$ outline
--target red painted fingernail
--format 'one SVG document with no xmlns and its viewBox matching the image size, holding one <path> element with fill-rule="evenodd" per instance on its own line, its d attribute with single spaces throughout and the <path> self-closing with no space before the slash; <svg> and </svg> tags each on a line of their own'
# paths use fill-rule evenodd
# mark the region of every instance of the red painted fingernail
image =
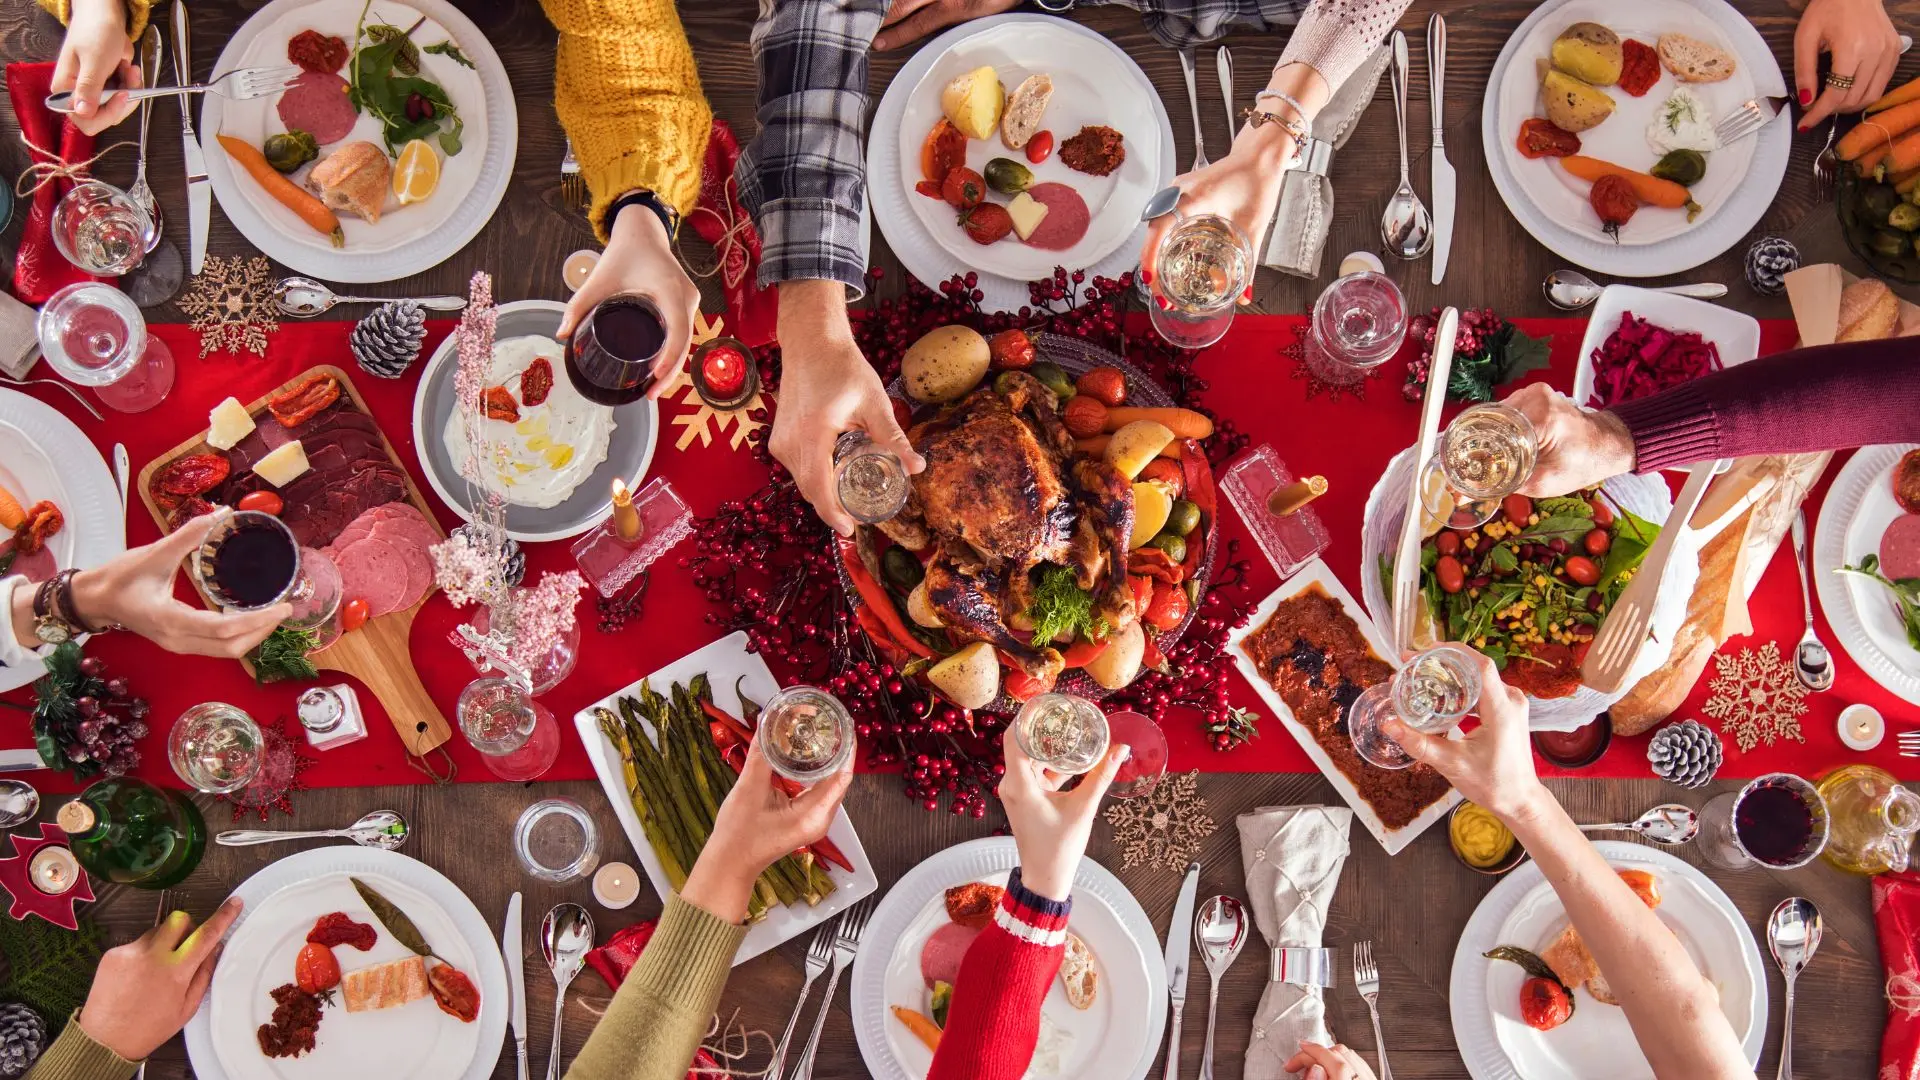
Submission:
<svg viewBox="0 0 1920 1080">
<path fill-rule="evenodd" d="M 1151 268 L 1142 268 L 1141 275 L 1142 284 L 1150 287 L 1153 280 L 1153 274 Z"/>
<path fill-rule="evenodd" d="M 1168 300 L 1164 297 L 1156 295 L 1155 300 L 1158 306 L 1163 310 L 1171 310 L 1172 306 Z"/>
<path fill-rule="evenodd" d="M 1242 302 L 1250 302 L 1253 297 L 1253 287 L 1250 283 L 1243 292 Z"/>
<path fill-rule="evenodd" d="M 1797 130 L 1801 132 L 1805 132 L 1810 130 L 1811 125 L 1803 121 L 1797 125 Z"/>
<path fill-rule="evenodd" d="M 1814 95 L 1810 89 L 1803 88 L 1798 91 L 1799 102 L 1804 107 L 1812 103 Z"/>
</svg>

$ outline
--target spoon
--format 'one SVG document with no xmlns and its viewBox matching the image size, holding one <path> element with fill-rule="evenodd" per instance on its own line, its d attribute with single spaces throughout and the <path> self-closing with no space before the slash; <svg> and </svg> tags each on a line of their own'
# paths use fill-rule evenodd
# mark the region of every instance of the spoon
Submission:
<svg viewBox="0 0 1920 1080">
<path fill-rule="evenodd" d="M 1409 61 L 1407 40 L 1404 33 L 1396 30 L 1391 37 L 1392 61 L 1390 67 L 1398 130 L 1400 157 L 1400 183 L 1387 205 L 1381 224 L 1383 241 L 1388 251 L 1403 259 L 1415 259 L 1427 254 L 1432 245 L 1433 233 L 1429 212 L 1414 190 L 1410 182 L 1407 136 L 1407 88 L 1409 76 Z"/>
<path fill-rule="evenodd" d="M 1821 916 L 1813 901 L 1800 897 L 1789 897 L 1774 909 L 1768 921 L 1768 947 L 1784 976 L 1786 989 L 1783 1022 L 1783 1035 L 1778 1080 L 1792 1080 L 1792 1038 L 1795 983 L 1799 974 L 1808 964 L 1819 947 L 1823 928 Z"/>
<path fill-rule="evenodd" d="M 160 242 L 163 229 L 161 209 L 146 177 L 147 139 L 151 101 L 143 100 L 139 106 L 139 128 L 138 157 L 135 181 L 128 191 L 128 197 L 139 206 L 149 220 L 149 231 L 144 239 L 144 250 L 150 254 Z M 156 86 L 162 59 L 163 46 L 158 26 L 150 21 L 138 44 L 138 56 L 144 87 Z"/>
<path fill-rule="evenodd" d="M 542 952 L 557 985 L 552 1039 L 546 1080 L 558 1080 L 560 1075 L 561 1041 L 564 1002 L 567 990 L 583 965 L 585 955 L 594 945 L 594 926 L 591 914 L 578 904 L 564 902 L 553 907 L 543 919 L 541 928 Z"/>
<path fill-rule="evenodd" d="M 1572 311 L 1582 309 L 1594 303 L 1603 287 L 1576 270 L 1562 269 L 1551 272 L 1543 281 L 1543 291 L 1548 302 L 1560 310 Z M 1725 285 L 1717 283 L 1694 283 L 1671 286 L 1645 287 L 1648 291 L 1666 293 L 1705 300 L 1714 300 L 1724 297 L 1728 291 Z"/>
<path fill-rule="evenodd" d="M 289 316 L 305 318 L 319 315 L 342 303 L 361 303 L 382 304 L 397 298 L 377 298 L 339 295 L 322 282 L 303 276 L 291 276 L 277 281 L 272 295 L 279 311 Z M 427 296 L 413 299 L 425 309 L 437 311 L 460 311 L 466 307 L 467 298 L 455 296 Z"/>
<path fill-rule="evenodd" d="M 1805 514 L 1798 510 L 1792 525 L 1792 535 L 1805 615 L 1805 631 L 1796 648 L 1794 656 L 1795 673 L 1800 682 L 1810 690 L 1825 691 L 1832 686 L 1835 675 L 1834 665 L 1829 651 L 1815 633 L 1813 610 L 1808 589 Z"/>
<path fill-rule="evenodd" d="M 1213 1080 L 1214 1021 L 1217 1014 L 1217 999 L 1220 979 L 1237 957 L 1245 943 L 1247 935 L 1247 918 L 1242 904 L 1232 897 L 1221 895 L 1208 900 L 1195 918 L 1194 935 L 1210 976 L 1208 1028 L 1199 1075 L 1200 1080 Z"/>
<path fill-rule="evenodd" d="M 215 838 L 216 843 L 223 846 L 238 847 L 286 840 L 316 838 L 349 838 L 360 846 L 392 851 L 401 847 L 410 835 L 409 827 L 399 813 L 389 810 L 377 810 L 366 814 L 345 829 L 308 831 L 232 830 L 221 832 Z"/>
<path fill-rule="evenodd" d="M 1699 817 L 1694 810 L 1682 804 L 1663 804 L 1648 810 L 1632 823 L 1584 824 L 1578 827 L 1583 831 L 1632 831 L 1657 844 L 1665 846 L 1677 846 L 1691 841 L 1699 832 Z"/>
<path fill-rule="evenodd" d="M 41 804 L 41 797 L 33 786 L 20 779 L 0 779 L 0 830 L 10 830 L 26 823 L 38 814 Z"/>
</svg>

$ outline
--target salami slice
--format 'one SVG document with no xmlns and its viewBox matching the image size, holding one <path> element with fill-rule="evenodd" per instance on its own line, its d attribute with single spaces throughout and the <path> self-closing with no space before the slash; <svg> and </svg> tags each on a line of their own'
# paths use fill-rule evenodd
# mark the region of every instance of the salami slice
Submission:
<svg viewBox="0 0 1920 1080">
<path fill-rule="evenodd" d="M 363 599 L 367 604 L 370 617 L 377 617 L 397 609 L 405 594 L 408 582 L 407 562 L 400 552 L 384 541 L 368 537 L 340 550 L 337 561 L 343 580 L 344 599 Z"/>
<path fill-rule="evenodd" d="M 1030 246 L 1050 250 L 1065 250 L 1071 248 L 1083 238 L 1090 224 L 1090 214 L 1082 196 L 1069 185 L 1056 182 L 1034 184 L 1027 192 L 1030 197 L 1048 207 L 1048 212 L 1025 242 Z"/>
<path fill-rule="evenodd" d="M 348 96 L 349 82 L 335 73 L 308 71 L 298 76 L 290 87 L 283 92 L 277 104 L 278 115 L 286 128 L 308 131 L 320 145 L 338 142 L 350 134 L 359 116 Z"/>
<path fill-rule="evenodd" d="M 57 560 L 45 545 L 32 554 L 15 553 L 6 573 L 10 575 L 24 575 L 29 583 L 41 583 L 53 577 L 58 570 Z M 15 543 L 9 539 L 0 544 L 0 555 L 15 552 Z"/>
<path fill-rule="evenodd" d="M 920 964 L 924 982 L 930 987 L 937 981 L 956 983 L 963 957 L 981 931 L 953 923 L 944 923 L 932 933 L 922 948 Z"/>
<path fill-rule="evenodd" d="M 1888 527 L 1881 540 L 1879 550 L 1882 573 L 1888 578 L 1895 580 L 1920 578 L 1920 515 L 1908 514 L 1895 519 Z"/>
<path fill-rule="evenodd" d="M 406 588 L 397 606 L 403 609 L 418 603 L 427 593 L 434 583 L 434 571 L 432 559 L 426 548 L 410 539 L 382 540 L 401 554 L 406 566 Z"/>
</svg>

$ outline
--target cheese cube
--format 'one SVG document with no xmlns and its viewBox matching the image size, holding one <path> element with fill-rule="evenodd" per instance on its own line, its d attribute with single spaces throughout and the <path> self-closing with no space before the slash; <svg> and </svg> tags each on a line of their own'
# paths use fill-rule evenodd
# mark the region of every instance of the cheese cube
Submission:
<svg viewBox="0 0 1920 1080">
<path fill-rule="evenodd" d="M 300 440 L 292 440 L 269 453 L 253 466 L 253 471 L 276 487 L 283 487 L 309 470 L 309 463 Z"/>
<path fill-rule="evenodd" d="M 254 430 L 256 425 L 248 411 L 236 398 L 228 396 L 212 409 L 209 416 L 209 429 L 206 438 L 209 445 L 220 450 L 230 450 L 242 439 Z"/>
<path fill-rule="evenodd" d="M 1029 239 L 1048 213 L 1048 206 L 1034 199 L 1025 192 L 1020 192 L 1006 205 L 1016 233 L 1022 241 Z"/>
</svg>

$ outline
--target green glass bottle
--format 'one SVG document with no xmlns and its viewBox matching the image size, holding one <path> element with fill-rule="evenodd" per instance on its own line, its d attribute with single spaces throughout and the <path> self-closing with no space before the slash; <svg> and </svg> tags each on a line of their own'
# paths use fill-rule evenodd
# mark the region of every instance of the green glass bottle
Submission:
<svg viewBox="0 0 1920 1080">
<path fill-rule="evenodd" d="M 59 809 L 56 821 L 68 834 L 72 851 L 82 867 L 97 878 L 141 888 L 160 889 L 177 885 L 193 871 L 203 855 L 208 832 L 201 814 L 188 797 L 131 777 L 120 777 L 98 781 Z"/>
</svg>

